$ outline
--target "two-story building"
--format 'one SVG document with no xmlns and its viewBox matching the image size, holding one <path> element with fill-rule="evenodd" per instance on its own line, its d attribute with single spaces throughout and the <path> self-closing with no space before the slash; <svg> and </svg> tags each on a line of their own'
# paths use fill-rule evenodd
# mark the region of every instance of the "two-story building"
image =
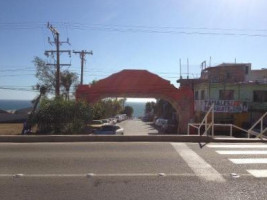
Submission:
<svg viewBox="0 0 267 200">
<path fill-rule="evenodd" d="M 176 82 L 179 82 L 181 87 L 186 86 L 190 86 L 194 92 L 194 99 L 195 121 L 201 121 L 203 117 L 212 104 L 214 104 L 215 118 L 215 123 L 231 123 L 243 127 L 248 127 L 267 111 L 267 69 L 255 70 L 251 70 L 251 63 L 223 63 L 213 67 L 204 68 L 201 73 L 201 77 L 198 79 L 181 79 Z"/>
</svg>

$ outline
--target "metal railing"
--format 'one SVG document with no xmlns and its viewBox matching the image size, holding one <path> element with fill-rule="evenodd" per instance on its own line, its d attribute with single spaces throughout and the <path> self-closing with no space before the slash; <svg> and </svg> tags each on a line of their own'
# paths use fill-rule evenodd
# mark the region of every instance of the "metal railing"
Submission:
<svg viewBox="0 0 267 200">
<path fill-rule="evenodd" d="M 267 131 L 267 127 L 264 128 L 264 120 L 266 116 L 267 118 L 267 112 L 248 130 L 248 138 L 250 138 L 250 135 L 253 135 L 257 137 L 257 138 L 261 138 L 263 137 L 265 132 Z M 261 125 L 260 126 L 259 132 L 255 130 L 255 129 L 257 125 Z"/>
<path fill-rule="evenodd" d="M 201 123 L 188 123 L 187 135 L 190 135 L 190 131 L 192 127 L 193 128 L 197 130 L 197 135 L 202 136 L 200 135 L 204 135 L 208 136 L 211 129 L 211 136 L 214 137 L 214 128 L 217 127 L 227 127 L 231 128 L 229 130 L 230 134 L 229 135 L 231 138 L 233 135 L 233 130 L 236 129 L 245 133 L 249 139 L 252 135 L 257 137 L 258 138 L 263 138 L 267 132 L 267 127 L 265 127 L 264 122 L 265 117 L 267 117 L 267 112 L 249 129 L 247 130 L 233 124 L 215 124 L 214 121 L 214 104 L 213 104 L 208 111 L 204 117 Z M 255 131 L 255 127 L 258 125 L 260 125 L 260 130 L 259 132 Z M 211 114 L 211 120 L 212 121 L 208 122 L 208 118 Z M 202 134 L 201 132 L 203 126 L 204 127 L 204 131 Z"/>
<path fill-rule="evenodd" d="M 211 134 L 213 138 L 215 136 L 214 133 L 215 126 L 216 127 L 229 127 L 229 133 L 230 131 L 229 136 L 231 136 L 232 138 L 233 134 L 233 130 L 236 129 L 240 131 L 242 131 L 247 134 L 248 132 L 248 130 L 244 129 L 233 124 L 223 124 L 209 123 L 207 126 L 209 127 L 213 125 L 213 134 Z M 199 130 L 201 129 L 201 124 L 199 123 L 189 123 L 188 126 L 188 135 L 190 135 L 190 127 L 194 128 L 198 130 L 198 135 L 204 135 L 206 132 L 206 131 L 202 134 L 200 134 Z M 206 135 L 208 135 L 207 133 Z"/>
<path fill-rule="evenodd" d="M 188 128 L 187 132 L 189 136 L 190 132 L 190 127 L 192 127 L 196 129 L 197 129 L 198 134 L 199 136 L 202 135 L 208 135 L 208 133 L 211 129 L 212 135 L 213 137 L 214 135 L 214 104 L 211 105 L 213 106 L 211 106 L 206 114 L 203 119 L 201 123 L 190 123 L 188 124 Z M 201 129 L 204 125 L 205 128 L 204 134 L 203 132 L 201 135 Z M 211 122 L 208 122 L 208 118 L 211 114 Z"/>
</svg>

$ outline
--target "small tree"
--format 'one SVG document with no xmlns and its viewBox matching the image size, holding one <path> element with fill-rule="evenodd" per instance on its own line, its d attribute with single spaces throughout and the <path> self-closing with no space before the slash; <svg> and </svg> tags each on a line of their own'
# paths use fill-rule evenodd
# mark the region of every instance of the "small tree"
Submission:
<svg viewBox="0 0 267 200">
<path fill-rule="evenodd" d="M 152 106 L 151 102 L 147 102 L 145 105 L 145 114 L 148 114 L 152 112 Z"/>
<path fill-rule="evenodd" d="M 61 73 L 61 85 L 63 86 L 65 94 L 67 100 L 69 100 L 69 97 L 70 89 L 73 84 L 77 83 L 78 77 L 76 73 L 70 72 L 66 70 Z"/>
<path fill-rule="evenodd" d="M 132 117 L 132 115 L 134 111 L 132 107 L 130 106 L 125 106 L 124 111 L 123 109 L 122 113 L 127 115 L 128 117 Z"/>
<path fill-rule="evenodd" d="M 92 108 L 92 113 L 93 119 L 101 119 L 111 117 L 116 115 L 117 114 L 121 113 L 123 111 L 123 107 L 124 101 L 123 99 L 117 100 L 116 98 L 115 100 L 109 99 L 103 99 L 94 104 Z"/>
<path fill-rule="evenodd" d="M 47 92 L 52 93 L 56 86 L 56 70 L 54 67 L 50 67 L 46 65 L 46 62 L 42 59 L 36 56 L 33 61 L 34 64 L 36 68 L 36 75 L 35 73 L 36 78 L 40 81 L 37 83 L 37 87 L 39 85 L 45 85 L 47 89 Z"/>
<path fill-rule="evenodd" d="M 37 84 L 38 85 L 45 85 L 48 93 L 54 93 L 56 86 L 56 69 L 55 67 L 47 66 L 45 61 L 39 57 L 35 56 L 33 62 L 36 68 L 36 72 L 35 77 L 39 80 Z M 60 85 L 64 92 L 66 99 L 69 99 L 69 95 L 71 86 L 77 83 L 78 77 L 79 76 L 75 73 L 66 70 L 60 73 Z"/>
</svg>

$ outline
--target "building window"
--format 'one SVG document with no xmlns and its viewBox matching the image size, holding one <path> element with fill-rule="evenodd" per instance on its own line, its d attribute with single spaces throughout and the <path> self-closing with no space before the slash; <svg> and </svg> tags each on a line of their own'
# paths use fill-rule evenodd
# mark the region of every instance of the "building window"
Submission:
<svg viewBox="0 0 267 200">
<path fill-rule="evenodd" d="M 205 91 L 203 90 L 201 90 L 201 100 L 204 100 L 205 98 Z"/>
<path fill-rule="evenodd" d="M 267 102 L 267 91 L 253 91 L 253 101 L 256 102 Z"/>
<path fill-rule="evenodd" d="M 234 90 L 220 90 L 219 93 L 219 99 L 222 100 L 234 100 Z"/>
<path fill-rule="evenodd" d="M 249 70 L 249 66 L 246 66 L 245 69 L 245 74 L 248 74 Z"/>
<path fill-rule="evenodd" d="M 195 100 L 196 100 L 200 99 L 198 97 L 198 91 L 195 91 Z"/>
</svg>

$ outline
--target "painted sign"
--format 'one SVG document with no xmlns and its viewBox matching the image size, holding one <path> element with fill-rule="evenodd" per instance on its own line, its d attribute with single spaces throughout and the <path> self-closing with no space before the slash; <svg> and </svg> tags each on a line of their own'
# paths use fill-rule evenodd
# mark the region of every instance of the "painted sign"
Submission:
<svg viewBox="0 0 267 200">
<path fill-rule="evenodd" d="M 208 111 L 212 104 L 214 104 L 214 112 L 233 113 L 248 112 L 248 106 L 247 102 L 236 101 L 232 100 L 204 100 L 200 101 L 195 101 L 195 108 L 197 111 L 201 111 L 206 112 Z"/>
</svg>

